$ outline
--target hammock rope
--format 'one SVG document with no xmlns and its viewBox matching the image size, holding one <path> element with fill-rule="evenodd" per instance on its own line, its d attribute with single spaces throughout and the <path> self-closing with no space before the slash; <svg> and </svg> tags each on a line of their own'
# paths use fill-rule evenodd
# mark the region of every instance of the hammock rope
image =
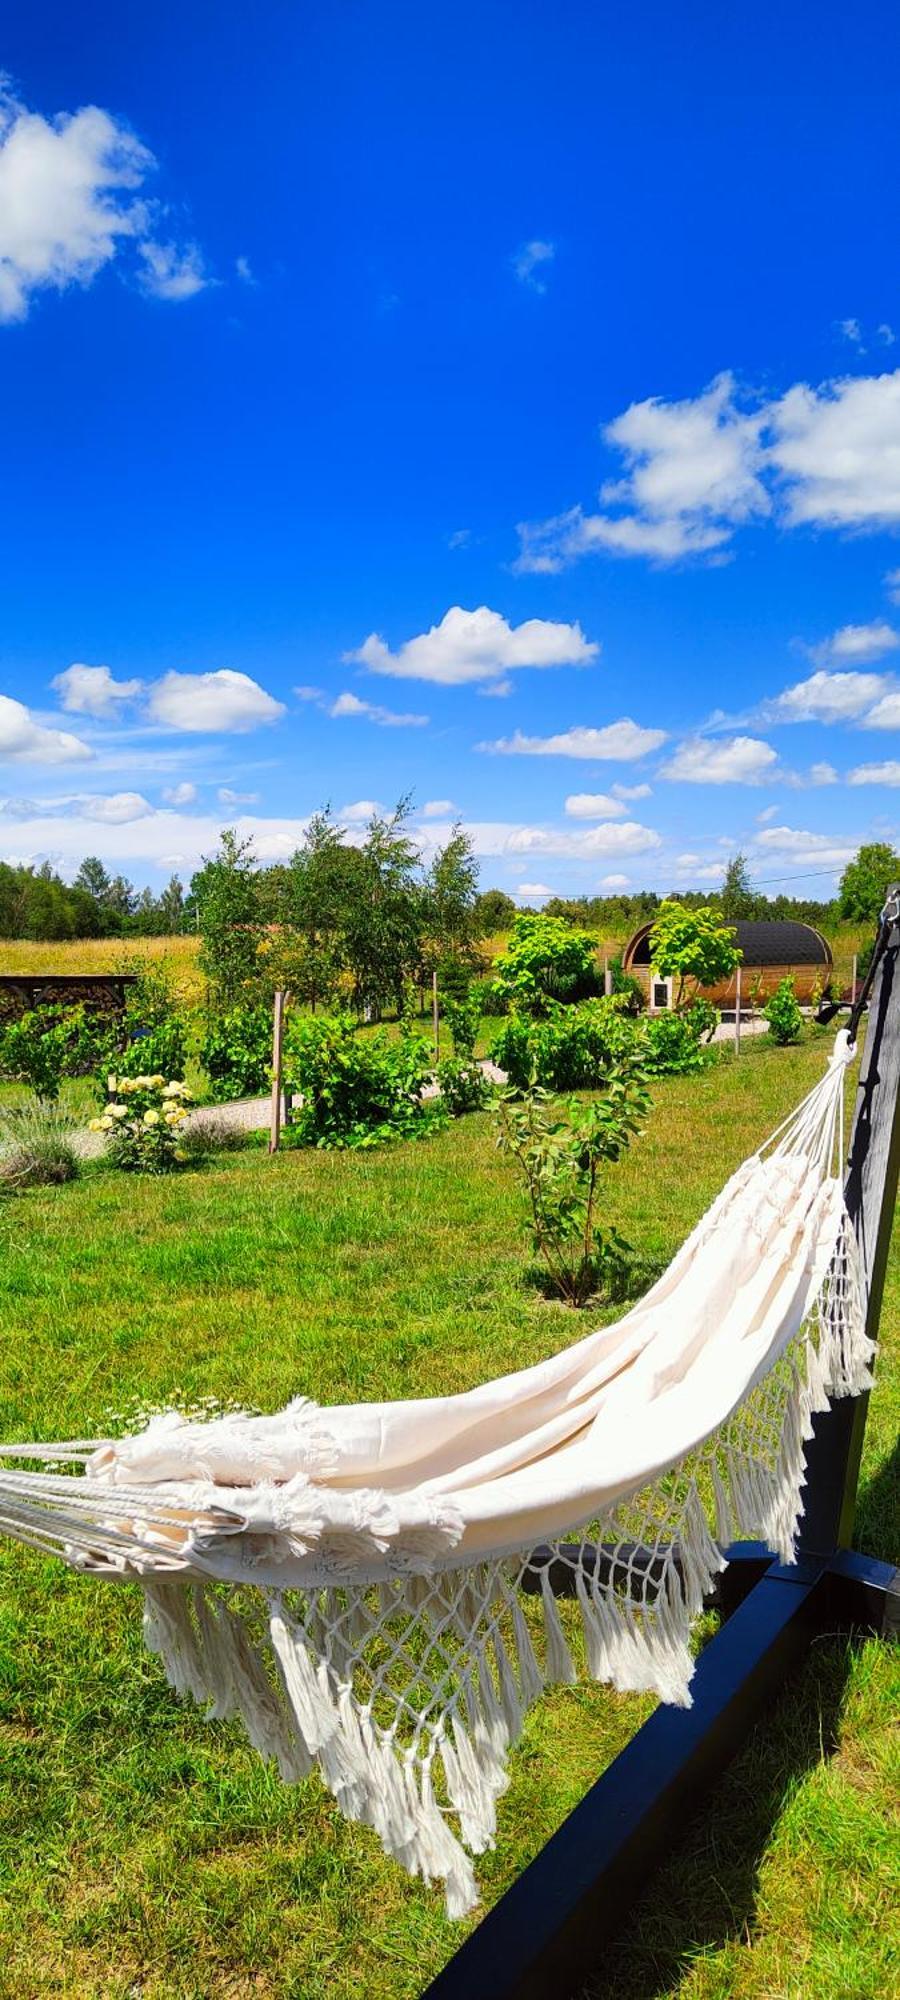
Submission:
<svg viewBox="0 0 900 2000">
<path fill-rule="evenodd" d="M 444 1883 L 449 1914 L 464 1915 L 479 1894 L 470 1857 L 492 1845 L 509 1750 L 545 1685 L 587 1677 L 689 1706 L 692 1630 L 731 1541 L 758 1538 L 789 1563 L 802 1511 L 805 1442 L 829 1397 L 857 1394 L 871 1383 L 859 1251 L 843 1200 L 843 1088 L 854 1044 L 841 1032 L 824 1076 L 766 1144 L 737 1170 L 654 1287 L 625 1317 L 535 1367 L 448 1399 L 324 1408 L 300 1398 L 273 1418 L 236 1415 L 196 1423 L 170 1411 L 129 1439 L 0 1445 L 0 1531 L 97 1578 L 141 1583 L 146 1637 L 178 1693 L 243 1722 L 252 1745 L 292 1783 L 316 1768 L 346 1818 L 369 1825 L 408 1872 Z M 558 1565 L 569 1577 L 564 1602 L 558 1602 Z M 82 1469 L 22 1470 L 16 1461 Z"/>
</svg>

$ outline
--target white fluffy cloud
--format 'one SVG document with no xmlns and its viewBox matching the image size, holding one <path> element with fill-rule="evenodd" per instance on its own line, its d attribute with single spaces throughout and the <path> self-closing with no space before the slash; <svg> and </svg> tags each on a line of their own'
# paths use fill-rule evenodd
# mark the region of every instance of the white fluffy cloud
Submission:
<svg viewBox="0 0 900 2000">
<path fill-rule="evenodd" d="M 728 541 L 736 525 L 768 514 L 772 503 L 762 477 L 761 415 L 758 409 L 740 410 L 734 378 L 725 372 L 697 397 L 669 403 L 655 397 L 633 404 L 603 430 L 604 441 L 623 455 L 625 477 L 604 483 L 599 495 L 605 511 L 586 516 L 579 507 L 543 523 L 521 525 L 520 569 L 553 572 L 589 550 L 603 549 L 622 554 L 638 554 L 665 561 L 692 555 L 709 555 Z"/>
<path fill-rule="evenodd" d="M 872 673 L 852 672 L 831 672 L 819 670 L 792 686 L 764 706 L 765 719 L 770 722 L 807 722 L 836 723 L 854 721 L 867 712 L 890 685 L 884 676 Z"/>
<path fill-rule="evenodd" d="M 72 794 L 43 799 L 6 798 L 0 802 L 0 813 L 17 821 L 60 816 L 73 817 L 102 826 L 121 826 L 151 816 L 155 809 L 142 795 L 134 792 L 122 792 L 113 794 Z"/>
<path fill-rule="evenodd" d="M 602 793 L 578 793 L 567 796 L 565 803 L 566 816 L 584 820 L 606 820 L 625 816 L 625 806 L 619 799 Z"/>
<path fill-rule="evenodd" d="M 185 732 L 244 733 L 261 725 L 274 723 L 285 714 L 284 705 L 271 696 L 246 674 L 226 669 L 188 675 L 171 670 L 150 687 L 147 712 L 151 720 Z"/>
<path fill-rule="evenodd" d="M 426 727 L 430 719 L 427 715 L 412 713 L 400 713 L 359 698 L 351 692 L 342 692 L 328 708 L 329 715 L 334 718 L 365 718 L 381 727 Z"/>
<path fill-rule="evenodd" d="M 662 767 L 661 775 L 672 781 L 712 784 L 757 784 L 772 776 L 772 768 L 777 762 L 777 754 L 771 746 L 760 739 L 747 736 L 737 736 L 730 739 L 698 738 L 680 744 L 673 757 Z"/>
<path fill-rule="evenodd" d="M 152 816 L 155 809 L 141 793 L 124 791 L 115 794 L 82 796 L 76 801 L 77 807 L 86 818 L 101 824 L 119 826 Z"/>
<path fill-rule="evenodd" d="M 519 282 L 535 292 L 542 294 L 547 290 L 542 273 L 555 257 L 555 247 L 552 242 L 540 239 L 532 239 L 519 246 L 511 259 L 513 270 Z"/>
<path fill-rule="evenodd" d="M 652 796 L 652 788 L 648 783 L 644 782 L 631 785 L 616 781 L 611 788 L 613 795 L 620 800 L 629 801 L 637 801 Z"/>
<path fill-rule="evenodd" d="M 141 289 L 150 296 L 169 302 L 179 302 L 192 297 L 207 287 L 210 281 L 200 248 L 194 243 L 181 247 L 171 242 L 165 243 L 148 240 L 140 244 L 141 270 L 140 279 Z"/>
<path fill-rule="evenodd" d="M 506 755 L 559 756 L 588 761 L 636 761 L 658 748 L 666 741 L 666 731 L 642 727 L 626 717 L 603 727 L 574 726 L 567 731 L 545 737 L 528 736 L 517 730 L 511 737 L 478 744 L 477 749 L 489 753 Z"/>
<path fill-rule="evenodd" d="M 519 897 L 531 899 L 542 899 L 548 897 L 553 893 L 548 885 L 540 883 L 532 883 L 522 882 L 517 887 L 515 893 Z"/>
<path fill-rule="evenodd" d="M 785 527 L 809 525 L 848 530 L 869 530 L 900 525 L 900 372 L 843 378 L 815 387 L 799 382 L 775 400 L 739 388 L 732 373 L 723 373 L 695 397 L 669 402 L 655 397 L 633 404 L 603 430 L 604 441 L 621 455 L 625 475 L 600 487 L 600 511 L 587 513 L 579 506 L 544 521 L 520 525 L 520 570 L 553 572 L 594 549 L 642 556 L 662 562 L 692 557 L 719 558 L 740 526 L 773 517 Z"/>
<path fill-rule="evenodd" d="M 878 620 L 865 624 L 848 624 L 840 628 L 818 645 L 810 649 L 811 655 L 823 664 L 847 663 L 862 664 L 883 657 L 885 653 L 900 649 L 900 634 L 886 620 Z"/>
<path fill-rule="evenodd" d="M 586 640 L 580 625 L 539 619 L 530 619 L 513 628 L 502 615 L 484 605 L 471 611 L 451 606 L 439 624 L 405 642 L 395 653 L 378 634 L 372 633 L 357 650 L 344 655 L 345 661 L 365 666 L 372 671 L 401 678 L 416 678 L 447 686 L 495 681 L 515 668 L 548 668 L 587 664 L 598 656 L 600 644 Z"/>
<path fill-rule="evenodd" d="M 197 798 L 197 788 L 195 784 L 189 781 L 185 781 L 163 790 L 163 798 L 166 803 L 174 807 L 182 807 L 194 803 Z"/>
<path fill-rule="evenodd" d="M 67 712 L 83 714 L 102 720 L 115 715 L 122 703 L 135 698 L 142 690 L 142 682 L 138 679 L 116 681 L 107 665 L 93 666 L 76 663 L 54 677 L 51 684 L 60 696 L 62 708 Z"/>
<path fill-rule="evenodd" d="M 878 376 L 848 378 L 824 384 L 817 390 L 801 382 L 769 407 L 770 457 L 781 487 L 787 523 L 860 529 L 895 525 L 900 519 L 900 370 Z"/>
<path fill-rule="evenodd" d="M 872 784 L 893 787 L 900 786 L 900 762 L 892 759 L 878 763 L 864 764 L 856 767 L 849 772 L 847 781 L 852 787 Z"/>
<path fill-rule="evenodd" d="M 755 844 L 757 849 L 771 857 L 773 852 L 801 866 L 820 869 L 843 868 L 855 854 L 859 844 L 858 840 L 843 842 L 833 836 L 780 825 L 768 827 L 758 835 Z"/>
<path fill-rule="evenodd" d="M 7 81 L 0 76 L 0 322 L 24 321 L 34 295 L 42 289 L 62 290 L 75 283 L 86 287 L 129 240 L 138 246 L 147 285 L 166 298 L 184 297 L 207 282 L 196 246 L 183 250 L 154 242 L 151 231 L 161 211 L 140 192 L 156 163 L 152 154 L 121 121 L 96 105 L 48 118 L 31 111 L 15 97 Z"/>
<path fill-rule="evenodd" d="M 239 805 L 258 804 L 259 794 L 251 792 L 238 792 L 227 786 L 220 786 L 217 790 L 217 796 L 219 803 L 229 809 Z"/>
<path fill-rule="evenodd" d="M 449 799 L 437 799 L 426 801 L 421 809 L 421 816 L 425 819 L 444 819 L 454 812 L 454 802 Z"/>
<path fill-rule="evenodd" d="M 886 573 L 883 580 L 886 593 L 892 603 L 900 604 L 900 568 L 894 568 Z"/>
<path fill-rule="evenodd" d="M 600 877 L 600 888 L 610 893 L 628 889 L 630 885 L 630 878 L 624 874 L 612 873 Z"/>
<path fill-rule="evenodd" d="M 900 690 L 894 689 L 884 694 L 862 719 L 861 726 L 866 729 L 900 729 Z"/>
<path fill-rule="evenodd" d="M 10 697 L 0 695 L 0 762 L 24 762 L 47 765 L 66 764 L 90 759 L 94 754 L 90 746 L 74 734 L 45 726 L 37 722 L 24 704 Z"/>
<path fill-rule="evenodd" d="M 652 851 L 661 845 L 660 834 L 636 822 L 627 821 L 594 826 L 578 832 L 557 828 L 505 822 L 473 822 L 466 825 L 476 855 L 483 858 L 525 854 L 580 859 L 590 859 L 597 856 L 618 857 Z"/>
</svg>

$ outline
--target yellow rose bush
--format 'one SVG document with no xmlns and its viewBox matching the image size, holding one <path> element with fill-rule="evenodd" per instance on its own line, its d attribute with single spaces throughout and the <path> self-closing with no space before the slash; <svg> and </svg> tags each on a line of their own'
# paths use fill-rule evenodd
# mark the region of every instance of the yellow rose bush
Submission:
<svg viewBox="0 0 900 2000">
<path fill-rule="evenodd" d="M 170 1172 L 177 1165 L 176 1152 L 179 1131 L 188 1113 L 190 1093 L 181 1081 L 169 1081 L 161 1074 L 142 1074 L 131 1077 L 111 1073 L 107 1078 L 108 1101 L 102 1115 L 92 1120 L 90 1129 L 103 1135 L 108 1159 L 121 1170 L 157 1174 Z"/>
</svg>

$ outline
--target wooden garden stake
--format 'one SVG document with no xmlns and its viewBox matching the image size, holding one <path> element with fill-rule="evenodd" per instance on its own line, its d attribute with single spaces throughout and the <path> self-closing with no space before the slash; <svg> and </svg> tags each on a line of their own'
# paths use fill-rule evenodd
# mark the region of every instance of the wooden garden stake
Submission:
<svg viewBox="0 0 900 2000">
<path fill-rule="evenodd" d="M 735 1055 L 739 1054 L 740 1050 L 741 1018 L 741 967 L 739 963 L 736 969 L 735 1030 L 734 1040 L 735 1044 Z"/>
<path fill-rule="evenodd" d="M 436 1062 L 439 1057 L 439 1011 L 438 976 L 436 968 L 432 974 L 432 1004 L 434 1052 Z"/>
</svg>

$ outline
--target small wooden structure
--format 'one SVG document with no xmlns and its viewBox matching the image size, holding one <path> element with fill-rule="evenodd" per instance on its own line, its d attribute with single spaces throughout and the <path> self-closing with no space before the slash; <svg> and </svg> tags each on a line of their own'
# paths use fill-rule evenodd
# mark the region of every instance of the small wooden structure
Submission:
<svg viewBox="0 0 900 2000">
<path fill-rule="evenodd" d="M 123 1012 L 128 988 L 136 982 L 136 975 L 132 973 L 57 974 L 29 973 L 0 974 L 0 1015 L 8 1018 L 49 1005 L 68 1007 L 82 1005 L 94 1011 Z"/>
<path fill-rule="evenodd" d="M 735 921 L 735 942 L 741 952 L 740 984 L 743 1007 L 766 1000 L 785 977 L 792 977 L 798 1001 L 807 1005 L 829 986 L 833 971 L 832 951 L 826 939 L 812 926 L 799 921 Z M 665 1010 L 672 1005 L 672 982 L 652 974 L 650 939 L 653 923 L 648 921 L 633 934 L 623 952 L 623 969 L 638 979 L 646 993 L 651 1011 Z M 736 973 L 704 992 L 715 1005 L 733 1008 L 736 1000 Z"/>
</svg>

